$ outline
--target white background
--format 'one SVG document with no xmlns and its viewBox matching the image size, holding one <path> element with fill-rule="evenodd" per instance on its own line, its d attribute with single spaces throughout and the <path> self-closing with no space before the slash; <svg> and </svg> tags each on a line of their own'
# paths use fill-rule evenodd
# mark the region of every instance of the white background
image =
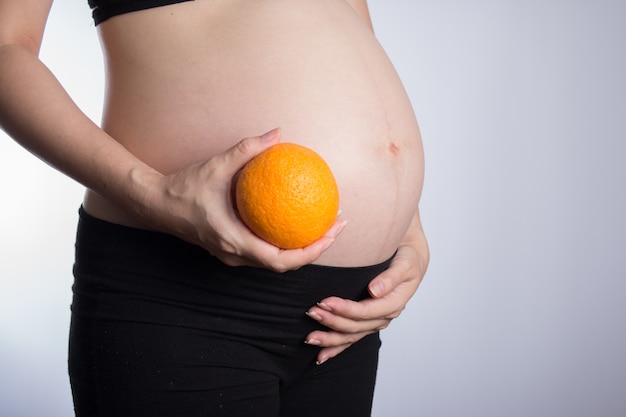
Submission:
<svg viewBox="0 0 626 417">
<path fill-rule="evenodd" d="M 626 44 L 626 7 L 622 1 L 600 0 L 454 1 L 370 0 L 370 6 L 377 33 L 405 83 L 421 124 L 427 159 L 427 173 L 421 212 L 433 256 L 427 278 L 403 315 L 385 330 L 374 417 L 623 417 L 626 413 L 626 217 Z M 0 416 L 68 416 L 72 414 L 66 362 L 74 230 L 83 189 L 27 153 L 0 132 Z M 99 120 L 103 76 L 99 46 L 86 1 L 57 1 L 51 15 L 42 56 L 82 108 L 95 120 Z"/>
</svg>

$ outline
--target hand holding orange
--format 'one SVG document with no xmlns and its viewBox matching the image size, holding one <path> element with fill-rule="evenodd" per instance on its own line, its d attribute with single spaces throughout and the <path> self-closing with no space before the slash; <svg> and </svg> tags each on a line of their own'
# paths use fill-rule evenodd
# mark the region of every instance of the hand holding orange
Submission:
<svg viewBox="0 0 626 417">
<path fill-rule="evenodd" d="M 236 205 L 242 220 L 257 236 L 282 249 L 295 249 L 305 247 L 322 237 L 335 222 L 339 207 L 339 192 L 333 173 L 322 157 L 309 148 L 294 143 L 280 143 L 266 150 L 248 162 L 241 172 L 236 184 Z"/>
</svg>

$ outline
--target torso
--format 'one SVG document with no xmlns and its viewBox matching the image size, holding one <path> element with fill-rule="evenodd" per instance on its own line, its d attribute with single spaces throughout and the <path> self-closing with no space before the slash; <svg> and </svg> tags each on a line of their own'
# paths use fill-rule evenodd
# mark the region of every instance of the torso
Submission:
<svg viewBox="0 0 626 417">
<path fill-rule="evenodd" d="M 397 74 L 369 28 L 344 0 L 196 0 L 117 16 L 99 25 L 107 64 L 107 91 L 102 127 L 138 157 L 163 173 L 170 173 L 224 151 L 244 137 L 255 136 L 281 126 L 284 140 L 309 146 L 323 156 L 332 168 L 339 185 L 342 215 L 350 223 L 332 247 L 321 256 L 317 263 L 344 266 L 368 265 L 383 261 L 394 253 L 417 208 L 423 180 L 423 156 L 419 130 L 409 101 Z M 142 228 L 134 219 L 99 196 L 88 191 L 84 208 L 94 216 L 113 222 Z"/>
</svg>

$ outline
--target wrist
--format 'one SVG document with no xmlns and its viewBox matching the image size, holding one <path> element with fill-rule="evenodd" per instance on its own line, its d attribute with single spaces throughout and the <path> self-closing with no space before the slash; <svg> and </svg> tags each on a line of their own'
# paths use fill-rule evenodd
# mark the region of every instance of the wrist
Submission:
<svg viewBox="0 0 626 417">
<path fill-rule="evenodd" d="M 162 200 L 162 184 L 164 176 L 155 170 L 148 167 L 134 167 L 129 170 L 126 183 L 128 187 L 124 193 L 125 201 L 121 203 L 135 216 L 145 223 L 153 227 L 161 228 L 159 222 L 161 207 L 160 201 Z"/>
</svg>

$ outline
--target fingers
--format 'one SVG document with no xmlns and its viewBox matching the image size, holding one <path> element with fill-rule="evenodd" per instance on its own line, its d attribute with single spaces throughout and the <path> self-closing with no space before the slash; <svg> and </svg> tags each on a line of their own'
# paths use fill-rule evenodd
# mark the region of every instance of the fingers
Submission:
<svg viewBox="0 0 626 417">
<path fill-rule="evenodd" d="M 326 303 L 321 303 L 307 311 L 307 316 L 329 328 L 327 331 L 317 330 L 308 334 L 305 343 L 314 346 L 322 347 L 317 357 L 317 363 L 321 364 L 333 358 L 361 339 L 375 332 L 387 328 L 394 317 L 398 316 L 401 310 L 386 317 L 378 316 L 376 306 L 370 304 L 382 302 L 379 300 L 366 300 L 359 302 L 354 302 L 333 297 L 326 300 L 335 305 L 345 304 L 343 311 L 350 311 L 351 318 L 333 314 Z M 336 300 L 340 303 L 332 303 Z"/>
<path fill-rule="evenodd" d="M 313 262 L 320 257 L 322 253 L 330 247 L 346 226 L 347 222 L 338 219 L 335 223 L 326 233 L 323 237 L 305 248 L 290 250 L 283 250 L 275 247 L 253 235 L 250 238 L 246 245 L 249 251 L 245 254 L 248 259 L 253 259 L 257 263 L 245 264 L 248 266 L 258 266 L 270 269 L 276 272 L 284 272 L 290 270 L 297 269 L 304 265 L 309 264 Z"/>
<path fill-rule="evenodd" d="M 317 306 L 312 307 L 309 311 L 310 315 L 319 318 L 324 325 L 336 331 L 345 332 L 353 332 L 365 330 L 370 325 L 374 329 L 384 328 L 384 322 L 398 317 L 416 291 L 422 279 L 423 275 L 416 266 L 420 264 L 416 261 L 416 252 L 410 248 L 400 247 L 389 268 L 377 276 L 369 285 L 370 292 L 376 292 L 379 286 L 384 287 L 384 291 L 379 291 L 374 297 L 357 302 L 336 297 L 330 297 L 321 301 Z"/>
<path fill-rule="evenodd" d="M 202 163 L 196 164 L 168 176 L 163 186 L 164 191 L 160 193 L 164 202 L 160 205 L 167 208 L 165 218 L 160 229 L 200 246 L 229 266 L 247 266 L 267 268 L 279 272 L 296 269 L 313 262 L 332 245 L 345 226 L 345 222 L 338 220 L 322 238 L 305 248 L 293 250 L 283 250 L 268 243 L 258 237 L 247 228 L 238 216 L 234 202 L 234 185 L 237 175 L 246 163 L 265 150 L 281 141 L 281 130 L 276 128 L 260 136 L 243 139 L 227 150 Z"/>
<path fill-rule="evenodd" d="M 369 283 L 368 290 L 372 298 L 383 298 L 398 289 L 401 285 L 405 285 L 406 299 L 407 301 L 417 289 L 421 281 L 423 274 L 416 267 L 419 263 L 418 255 L 412 248 L 406 247 L 400 247 L 391 263 L 390 268 L 380 274 Z"/>
<path fill-rule="evenodd" d="M 367 331 L 351 334 L 344 334 L 337 332 L 332 332 L 314 331 L 308 335 L 305 343 L 314 346 L 318 346 L 322 348 L 317 356 L 317 364 L 319 365 L 335 357 L 360 340 L 375 332 L 373 331 Z"/>
<path fill-rule="evenodd" d="M 323 300 L 311 309 L 321 315 L 326 325 L 337 330 L 343 330 L 343 328 L 336 328 L 328 325 L 338 326 L 344 319 L 349 321 L 366 322 L 379 319 L 392 319 L 398 317 L 400 313 L 404 310 L 410 298 L 407 292 L 413 294 L 413 289 L 409 287 L 406 291 L 403 285 L 400 285 L 397 290 L 382 298 L 376 299 L 366 299 L 357 302 L 336 297 L 330 297 Z"/>
<path fill-rule="evenodd" d="M 397 317 L 404 308 L 404 305 L 397 308 L 390 308 L 387 304 L 386 300 L 365 300 L 358 302 L 332 297 L 322 301 L 317 305 L 309 309 L 306 314 L 312 319 L 335 331 L 347 334 L 353 334 L 368 331 L 376 331 L 385 329 L 389 324 L 391 320 Z M 330 307 L 332 305 L 337 307 L 337 311 Z"/>
<path fill-rule="evenodd" d="M 296 269 L 306 264 L 314 262 L 325 250 L 329 248 L 345 226 L 345 222 L 337 221 L 323 237 L 305 248 L 293 250 L 283 250 L 273 246 L 262 240 L 248 230 L 240 230 L 231 239 L 235 241 L 228 250 L 218 256 L 222 261 L 231 266 L 251 266 L 267 268 L 279 272 Z M 214 175 L 216 171 L 220 171 L 219 178 L 233 178 L 246 163 L 265 150 L 278 143 L 281 139 L 281 130 L 277 128 L 270 131 L 261 136 L 243 139 L 234 146 L 210 161 L 207 166 L 208 175 Z"/>
<path fill-rule="evenodd" d="M 255 235 L 241 223 L 238 224 L 243 229 L 239 233 L 238 247 L 242 248 L 243 253 L 233 250 L 228 253 L 218 256 L 222 262 L 230 266 L 247 266 L 260 267 L 272 270 L 276 272 L 283 272 L 300 268 L 302 266 L 313 262 L 320 257 L 322 253 L 330 247 L 342 232 L 346 226 L 347 222 L 338 218 L 331 228 L 326 232 L 324 236 L 305 248 L 290 250 L 286 250 L 280 249 L 266 242 Z"/>
<path fill-rule="evenodd" d="M 269 266 L 275 270 L 281 272 L 292 269 L 298 268 L 306 264 L 310 264 L 319 258 L 323 252 L 330 247 L 345 228 L 347 222 L 338 219 L 332 227 L 328 230 L 324 236 L 313 243 L 301 249 L 289 250 L 279 250 L 274 264 Z"/>
<path fill-rule="evenodd" d="M 344 351 L 350 347 L 353 343 L 345 344 L 335 346 L 322 348 L 318 353 L 316 363 L 317 365 L 321 365 L 333 358 L 337 356 Z"/>
<path fill-rule="evenodd" d="M 316 364 L 320 365 L 337 356 L 351 346 L 351 344 L 343 345 L 321 349 L 317 356 Z"/>
<path fill-rule="evenodd" d="M 336 297 L 328 297 L 307 311 L 307 315 L 312 319 L 326 326 L 329 330 L 311 332 L 306 339 L 308 344 L 322 347 L 318 355 L 318 362 L 323 362 L 337 355 L 362 338 L 377 331 L 387 328 L 392 320 L 398 317 L 405 308 L 409 300 L 417 289 L 423 276 L 423 270 L 420 274 L 419 262 L 413 249 L 406 247 L 400 247 L 389 268 L 374 279 L 369 286 L 369 290 L 373 297 L 357 302 Z"/>
</svg>

